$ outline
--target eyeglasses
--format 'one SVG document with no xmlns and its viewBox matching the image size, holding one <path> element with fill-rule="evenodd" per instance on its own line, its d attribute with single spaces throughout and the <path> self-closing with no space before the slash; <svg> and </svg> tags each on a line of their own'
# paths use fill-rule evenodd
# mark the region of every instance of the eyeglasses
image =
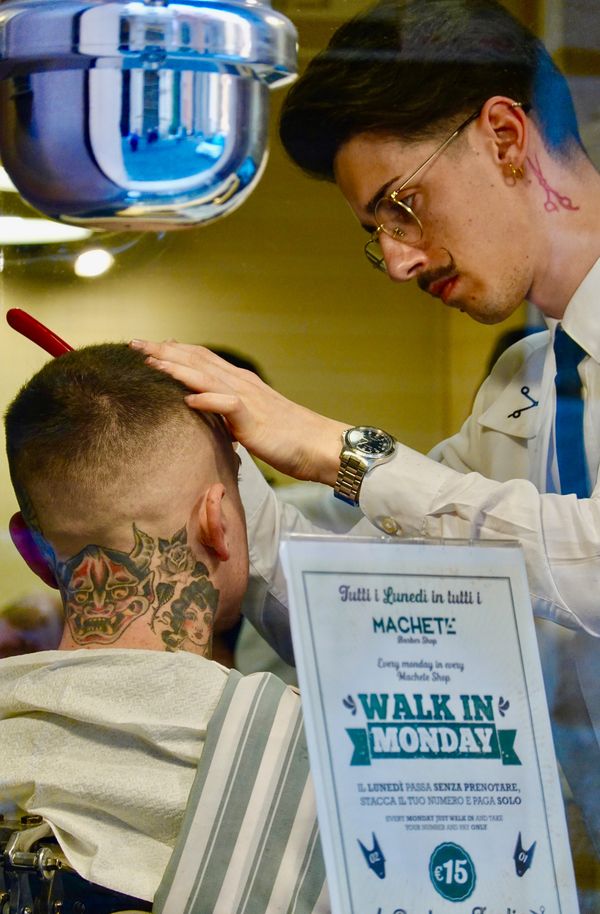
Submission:
<svg viewBox="0 0 600 914">
<path fill-rule="evenodd" d="M 394 239 L 409 245 L 418 244 L 423 236 L 423 224 L 409 204 L 399 198 L 400 194 L 420 172 L 443 152 L 479 115 L 480 108 L 456 128 L 454 132 L 438 147 L 427 158 L 406 180 L 390 194 L 379 199 L 375 205 L 374 214 L 377 226 L 363 250 L 370 264 L 382 272 L 387 273 L 385 261 L 379 238 L 382 232 Z M 515 102 L 515 107 L 521 105 Z"/>
</svg>

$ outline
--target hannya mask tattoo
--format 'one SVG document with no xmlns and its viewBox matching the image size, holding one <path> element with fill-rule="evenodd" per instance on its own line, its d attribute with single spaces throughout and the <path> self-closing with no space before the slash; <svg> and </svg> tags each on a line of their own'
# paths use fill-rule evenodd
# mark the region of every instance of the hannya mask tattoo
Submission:
<svg viewBox="0 0 600 914">
<path fill-rule="evenodd" d="M 207 566 L 196 559 L 187 542 L 187 532 L 184 526 L 169 539 L 155 539 L 134 526 L 134 547 L 130 554 L 91 544 L 65 563 L 56 563 L 55 569 L 61 585 L 69 628 L 74 641 L 82 645 L 115 643 L 133 622 L 148 613 L 148 626 L 160 635 L 166 650 L 173 651 L 187 648 L 208 655 L 211 646 L 213 617 L 218 605 L 219 593 L 210 580 Z"/>
<path fill-rule="evenodd" d="M 154 573 L 150 568 L 154 549 L 154 540 L 134 526 L 135 547 L 129 554 L 95 545 L 87 546 L 76 556 L 64 563 L 58 564 L 57 571 L 64 597 L 67 620 L 74 642 L 84 645 L 94 643 L 107 644 L 115 642 L 132 622 L 146 613 L 154 599 L 153 581 Z"/>
</svg>

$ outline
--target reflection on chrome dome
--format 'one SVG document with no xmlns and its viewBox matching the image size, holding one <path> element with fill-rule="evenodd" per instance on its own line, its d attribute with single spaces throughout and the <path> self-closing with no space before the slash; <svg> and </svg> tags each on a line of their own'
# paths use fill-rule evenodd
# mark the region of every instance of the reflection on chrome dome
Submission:
<svg viewBox="0 0 600 914">
<path fill-rule="evenodd" d="M 296 32 L 290 21 L 263 2 L 131 2 L 105 0 L 8 0 L 0 6 L 0 157 L 23 198 L 50 217 L 79 225 L 131 230 L 179 228 L 213 220 L 239 206 L 257 183 L 266 159 L 269 87 L 290 82 L 296 70 Z"/>
</svg>

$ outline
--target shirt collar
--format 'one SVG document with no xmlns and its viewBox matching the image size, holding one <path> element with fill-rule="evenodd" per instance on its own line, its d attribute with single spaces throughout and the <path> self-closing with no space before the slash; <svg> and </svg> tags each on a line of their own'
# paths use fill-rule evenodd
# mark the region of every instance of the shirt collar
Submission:
<svg viewBox="0 0 600 914">
<path fill-rule="evenodd" d="M 600 363 L 600 259 L 598 259 L 577 289 L 568 304 L 561 323 L 564 329 L 596 362 Z"/>
</svg>

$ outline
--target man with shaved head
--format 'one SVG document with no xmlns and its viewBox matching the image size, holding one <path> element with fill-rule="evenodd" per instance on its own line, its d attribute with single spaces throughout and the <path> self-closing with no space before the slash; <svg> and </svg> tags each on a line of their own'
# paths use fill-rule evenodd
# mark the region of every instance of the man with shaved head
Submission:
<svg viewBox="0 0 600 914">
<path fill-rule="evenodd" d="M 194 416 L 185 405 L 179 384 L 156 383 L 140 358 L 131 355 L 127 347 L 114 344 L 83 349 L 74 356 L 48 363 L 15 399 L 6 416 L 8 453 L 12 479 L 23 513 L 60 588 L 68 619 L 61 646 L 178 647 L 206 655 L 210 646 L 213 615 L 218 605 L 221 618 L 237 614 L 248 576 L 244 517 L 237 489 L 237 460 L 222 422 L 208 415 Z"/>
<path fill-rule="evenodd" d="M 44 817 L 71 866 L 101 896 L 100 913 L 127 908 L 233 914 L 251 897 L 254 911 L 272 914 L 298 895 L 301 913 L 329 910 L 297 694 L 268 674 L 243 677 L 210 660 L 214 624 L 225 629 L 238 619 L 249 572 L 245 519 L 238 491 L 238 458 L 221 417 L 193 413 L 185 403 L 182 385 L 146 366 L 142 355 L 121 344 L 104 344 L 72 352 L 46 364 L 20 392 L 6 413 L 7 449 L 11 476 L 24 521 L 13 523 L 12 536 L 28 564 L 47 582 L 58 586 L 66 613 L 60 648 L 0 661 L 0 806 Z M 275 795 L 264 786 L 277 783 Z"/>
</svg>

